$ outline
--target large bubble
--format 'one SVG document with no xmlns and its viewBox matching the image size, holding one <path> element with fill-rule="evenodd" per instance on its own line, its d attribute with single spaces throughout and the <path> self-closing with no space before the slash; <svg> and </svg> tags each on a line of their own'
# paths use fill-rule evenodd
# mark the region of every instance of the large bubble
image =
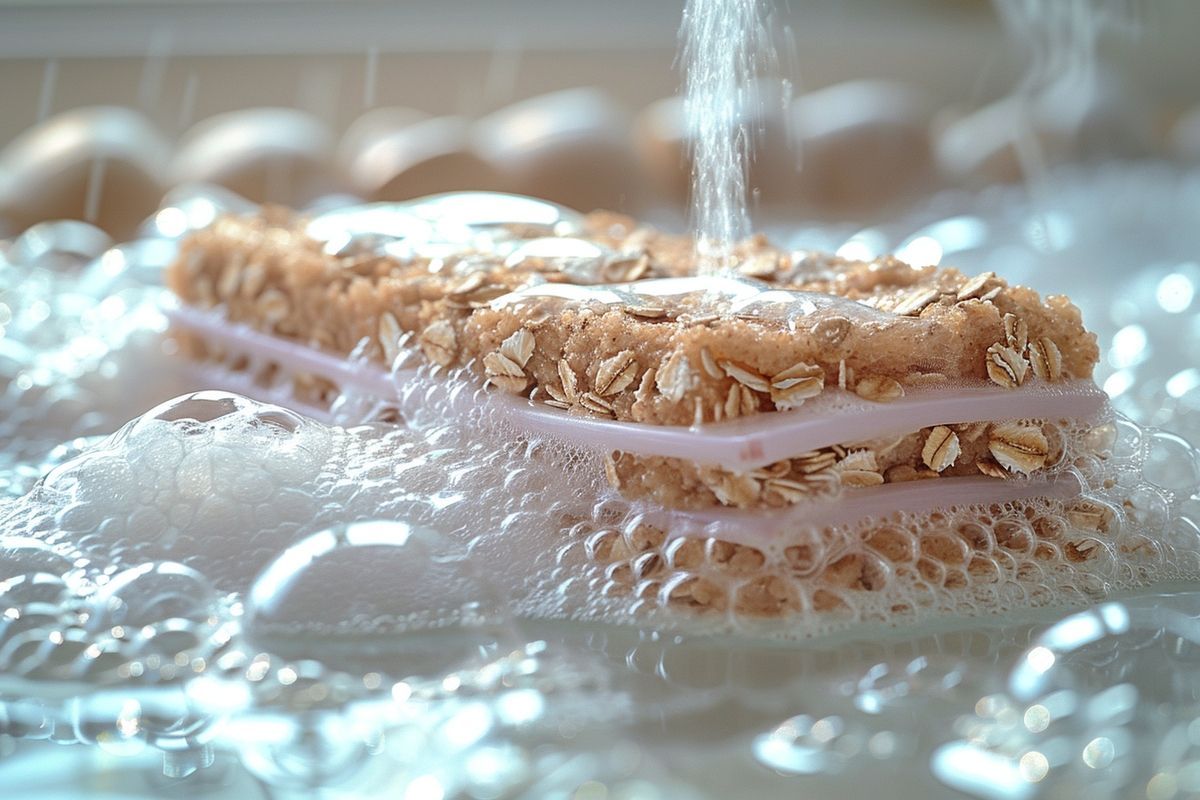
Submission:
<svg viewBox="0 0 1200 800">
<path fill-rule="evenodd" d="M 504 600 L 490 583 L 484 567 L 463 546 L 430 529 L 397 521 L 362 521 L 314 534 L 287 549 L 258 576 L 248 592 L 245 628 L 248 639 L 265 650 L 293 658 L 310 658 L 341 665 L 348 661 L 370 664 L 399 678 L 443 674 L 468 663 L 479 663 L 520 646 Z"/>
</svg>

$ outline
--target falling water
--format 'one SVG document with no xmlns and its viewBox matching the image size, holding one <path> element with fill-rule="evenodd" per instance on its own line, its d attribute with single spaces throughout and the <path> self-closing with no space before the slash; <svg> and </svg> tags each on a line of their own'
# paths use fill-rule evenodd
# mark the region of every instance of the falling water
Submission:
<svg viewBox="0 0 1200 800">
<path fill-rule="evenodd" d="M 48 118 L 52 108 L 54 95 L 58 77 L 59 67 L 59 59 L 50 59 L 45 63 L 38 106 L 37 119 L 39 123 Z"/>
<path fill-rule="evenodd" d="M 137 106 L 149 113 L 155 109 L 162 94 L 168 62 L 173 47 L 174 33 L 168 29 L 158 29 L 151 35 L 137 88 Z"/>
<path fill-rule="evenodd" d="M 101 202 L 103 194 L 103 184 L 107 167 L 107 160 L 99 156 L 91 162 L 86 185 L 84 204 L 84 219 L 91 223 L 95 223 L 99 216 Z"/>
<path fill-rule="evenodd" d="M 194 119 L 199 78 L 194 70 L 188 73 L 183 91 L 181 96 L 177 121 L 177 129 L 181 132 L 186 131 Z"/>
<path fill-rule="evenodd" d="M 373 108 L 376 104 L 377 87 L 378 83 L 379 49 L 378 45 L 372 45 L 368 48 L 366 56 L 364 77 L 363 108 L 368 109 Z"/>
<path fill-rule="evenodd" d="M 753 142 L 747 119 L 754 83 L 761 72 L 769 71 L 775 64 L 774 46 L 766 24 L 766 10 L 763 0 L 687 0 L 681 30 L 681 61 L 685 78 L 684 110 L 692 146 L 691 221 L 703 272 L 714 272 L 731 265 L 733 245 L 751 232 L 747 202 L 747 173 Z"/>
</svg>

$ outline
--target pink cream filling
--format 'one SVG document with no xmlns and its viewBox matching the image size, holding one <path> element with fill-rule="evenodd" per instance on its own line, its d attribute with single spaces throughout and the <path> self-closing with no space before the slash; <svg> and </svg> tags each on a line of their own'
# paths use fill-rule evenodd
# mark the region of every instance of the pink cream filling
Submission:
<svg viewBox="0 0 1200 800">
<path fill-rule="evenodd" d="M 812 450 L 845 442 L 906 433 L 933 425 L 1024 418 L 1067 419 L 1089 417 L 1103 408 L 1106 395 L 1088 380 L 1058 384 L 1033 383 L 1015 390 L 979 385 L 909 391 L 903 399 L 885 404 L 869 402 L 847 392 L 828 390 L 799 409 L 751 416 L 730 422 L 691 427 L 649 425 L 582 416 L 497 391 L 462 392 L 447 385 L 445 397 L 453 407 L 465 413 L 481 401 L 490 405 L 510 424 L 586 447 L 684 459 L 745 471 Z M 671 537 L 710 537 L 760 548 L 803 527 L 825 527 L 849 524 L 871 517 L 885 518 L 897 512 L 922 513 L 938 508 L 1000 503 L 1037 498 L 1066 498 L 1079 494 L 1079 482 L 1069 473 L 1056 476 L 1000 480 L 975 476 L 847 489 L 838 502 L 804 503 L 789 508 L 754 511 L 726 508 L 697 511 L 671 510 L 638 502 L 634 508 L 644 522 L 660 527 Z M 387 401 L 400 396 L 400 388 L 417 374 L 415 369 L 390 372 L 370 362 L 357 362 L 225 320 L 215 313 L 175 306 L 166 312 L 172 323 L 232 352 L 279 365 L 284 371 L 313 373 L 341 387 Z M 287 405 L 317 419 L 330 421 L 329 411 L 297 402 L 285 386 L 266 390 L 249 376 L 197 363 L 195 374 L 207 384 Z"/>
<path fill-rule="evenodd" d="M 513 427 L 534 431 L 585 447 L 648 456 L 670 457 L 744 471 L 835 444 L 903 434 L 934 425 L 1030 418 L 1059 420 L 1091 417 L 1103 407 L 1106 395 L 1089 380 L 1058 383 L 1033 382 L 1015 390 L 988 384 L 911 388 L 902 399 L 888 403 L 871 402 L 843 390 L 828 389 L 798 409 L 749 416 L 732 421 L 688 427 L 645 424 L 584 416 L 497 391 L 475 393 L 447 390 L 451 403 L 464 413 L 480 402 L 487 402 Z M 386 400 L 398 397 L 403 383 L 416 377 L 415 369 L 392 372 L 367 361 L 354 361 L 225 320 L 217 314 L 180 306 L 166 311 L 173 324 L 236 353 L 277 364 L 287 371 L 312 373 L 346 389 Z"/>
</svg>

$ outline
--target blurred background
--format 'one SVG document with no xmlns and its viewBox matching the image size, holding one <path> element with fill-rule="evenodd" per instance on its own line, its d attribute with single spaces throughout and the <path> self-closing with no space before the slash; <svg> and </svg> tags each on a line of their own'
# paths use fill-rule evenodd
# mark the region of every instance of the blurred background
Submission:
<svg viewBox="0 0 1200 800">
<path fill-rule="evenodd" d="M 675 58 L 683 0 L 609 0 L 597 4 L 539 0 L 340 0 L 0 0 L 0 238 L 48 218 L 88 219 L 118 238 L 129 237 L 171 186 L 198 181 L 218 183 L 252 199 L 304 206 L 336 196 L 391 200 L 465 188 L 504 190 L 542 196 L 581 209 L 612 207 L 676 227 L 685 220 L 687 133 L 676 96 L 681 81 Z M 793 0 L 773 6 L 772 22 L 788 87 L 769 84 L 748 111 L 761 135 L 751 181 L 758 217 L 848 220 L 869 224 L 941 189 L 1016 182 L 1066 161 L 1149 159 L 1182 164 L 1200 162 L 1200 85 L 1194 35 L 1200 30 L 1200 2 L 1186 0 Z"/>
</svg>

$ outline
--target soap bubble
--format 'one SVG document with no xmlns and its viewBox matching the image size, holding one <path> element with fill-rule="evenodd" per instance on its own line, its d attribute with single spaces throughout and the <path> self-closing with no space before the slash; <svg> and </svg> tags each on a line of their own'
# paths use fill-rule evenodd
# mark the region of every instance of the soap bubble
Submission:
<svg viewBox="0 0 1200 800">
<path fill-rule="evenodd" d="M 212 184 L 190 183 L 175 187 L 168 191 L 163 200 L 161 208 L 143 226 L 141 232 L 144 237 L 151 238 L 176 239 L 189 232 L 207 227 L 221 214 L 247 214 L 258 210 L 256 205 L 226 188 Z"/>
<path fill-rule="evenodd" d="M 295 525 L 312 520 L 312 499 L 332 448 L 330 429 L 311 423 L 289 410 L 226 393 L 209 391 L 185 395 L 157 406 L 98 443 L 48 470 L 28 502 L 49 512 L 58 535 L 66 534 L 87 555 L 102 560 L 174 560 L 244 588 L 253 574 L 292 540 Z"/>
<path fill-rule="evenodd" d="M 238 754 L 244 766 L 254 775 L 269 785 L 298 789 L 305 789 L 343 784 L 358 776 L 371 760 L 367 742 L 359 725 L 347 717 L 331 713 L 307 715 L 300 724 L 279 717 L 261 716 L 245 720 L 233 734 L 243 741 Z"/>
<path fill-rule="evenodd" d="M 1158 431 L 1150 438 L 1148 456 L 1145 468 L 1146 478 L 1157 486 L 1187 494 L 1197 490 L 1200 485 L 1200 453 L 1182 438 L 1166 432 Z"/>
<path fill-rule="evenodd" d="M 138 628 L 173 618 L 202 620 L 214 613 L 216 596 L 208 580 L 196 570 L 181 564 L 171 562 L 144 563 L 119 573 L 94 592 L 89 600 L 88 629 L 94 631 L 106 630 L 118 626 Z"/>
<path fill-rule="evenodd" d="M 59 269 L 77 269 L 91 259 L 97 256 L 111 245 L 111 240 L 105 232 L 90 223 L 74 220 L 57 220 L 33 225 L 13 242 L 8 254 L 10 260 L 23 265 L 34 265 Z"/>
<path fill-rule="evenodd" d="M 46 573 L 52 575 L 63 575 L 74 567 L 73 561 L 42 541 L 31 537 L 11 536 L 0 536 L 0 581 L 35 573 Z"/>
<path fill-rule="evenodd" d="M 64 579 L 60 575 L 48 573 L 26 573 L 0 582 L 0 606 L 19 609 L 23 605 L 39 603 L 56 607 L 67 588 Z"/>
<path fill-rule="evenodd" d="M 367 661 L 385 673 L 403 677 L 439 674 L 457 666 L 495 655 L 518 640 L 509 640 L 508 613 L 480 567 L 465 551 L 433 530 L 400 522 L 369 521 L 353 523 L 317 533 L 290 547 L 261 573 L 248 592 L 245 628 L 248 638 L 259 646 L 290 658 L 310 658 L 334 663 Z"/>
<path fill-rule="evenodd" d="M 236 395 L 213 391 L 203 391 L 179 397 L 162 404 L 143 414 L 140 421 L 151 420 L 161 420 L 171 422 L 190 420 L 203 423 L 211 422 L 254 406 L 254 402 Z"/>
</svg>

